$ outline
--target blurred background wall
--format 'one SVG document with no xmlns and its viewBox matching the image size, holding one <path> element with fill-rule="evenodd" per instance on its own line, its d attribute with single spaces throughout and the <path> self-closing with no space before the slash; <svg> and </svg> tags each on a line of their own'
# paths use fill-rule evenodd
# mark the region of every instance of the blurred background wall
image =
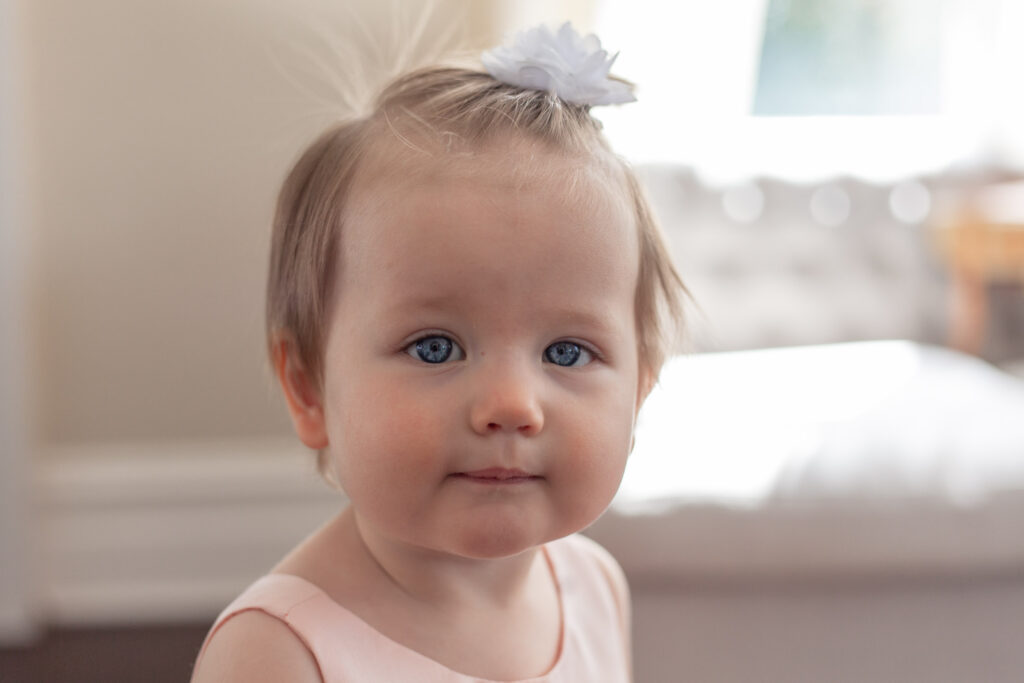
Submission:
<svg viewBox="0 0 1024 683">
<path fill-rule="evenodd" d="M 19 197 L 22 186 L 17 162 L 21 155 L 17 125 L 18 108 L 15 103 L 19 88 L 15 66 L 16 62 L 14 8 L 9 0 L 0 0 L 0 578 L 0 640 L 19 640 L 29 633 L 28 567 L 26 561 L 28 546 L 29 496 L 25 495 L 26 483 L 30 481 L 27 412 L 24 408 L 29 382 L 25 370 L 28 333 L 26 319 L 25 285 L 26 273 L 22 257 L 29 252 L 24 240 L 27 233 L 21 214 L 22 204 Z"/>
</svg>

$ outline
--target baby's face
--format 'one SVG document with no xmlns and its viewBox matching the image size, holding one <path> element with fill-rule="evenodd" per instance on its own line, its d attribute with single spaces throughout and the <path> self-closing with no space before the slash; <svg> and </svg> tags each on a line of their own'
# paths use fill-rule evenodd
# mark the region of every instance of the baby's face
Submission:
<svg viewBox="0 0 1024 683">
<path fill-rule="evenodd" d="M 341 246 L 340 267 L 325 349 L 322 401 L 330 462 L 352 502 L 364 534 L 465 557 L 485 558 L 511 555 L 586 527 L 607 507 L 619 485 L 630 447 L 640 390 L 634 304 L 639 249 L 634 221 L 621 187 L 599 171 L 579 171 L 583 162 L 566 160 L 537 148 L 497 144 L 470 159 L 441 158 L 402 177 L 362 176 L 352 191 Z"/>
</svg>

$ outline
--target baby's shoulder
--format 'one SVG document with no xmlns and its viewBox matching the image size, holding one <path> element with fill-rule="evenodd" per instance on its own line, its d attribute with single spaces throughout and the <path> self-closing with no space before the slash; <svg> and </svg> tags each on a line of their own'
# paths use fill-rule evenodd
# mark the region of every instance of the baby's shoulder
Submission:
<svg viewBox="0 0 1024 683">
<path fill-rule="evenodd" d="M 222 622 L 210 636 L 193 674 L 192 683 L 216 682 L 221 683 L 243 682 L 256 683 L 287 680 L 299 683 L 322 683 L 322 678 L 314 657 L 295 633 L 281 620 L 262 611 L 253 609 L 240 612 Z"/>
</svg>

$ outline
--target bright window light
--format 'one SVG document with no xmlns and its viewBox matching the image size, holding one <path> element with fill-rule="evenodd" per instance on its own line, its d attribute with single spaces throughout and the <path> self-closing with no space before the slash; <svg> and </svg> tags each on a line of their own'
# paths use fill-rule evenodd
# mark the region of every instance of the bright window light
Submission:
<svg viewBox="0 0 1024 683">
<path fill-rule="evenodd" d="M 614 71 L 637 82 L 639 102 L 625 107 L 595 109 L 615 147 L 635 162 L 681 163 L 693 167 L 706 181 L 729 185 L 760 174 L 807 182 L 846 174 L 872 181 L 893 181 L 964 164 L 991 164 L 1024 168 L 1024 95 L 1017 72 L 1024 59 L 1024 3 L 1014 0 L 736 0 L 714 3 L 699 0 L 603 0 L 595 27 L 606 47 L 622 52 Z"/>
</svg>

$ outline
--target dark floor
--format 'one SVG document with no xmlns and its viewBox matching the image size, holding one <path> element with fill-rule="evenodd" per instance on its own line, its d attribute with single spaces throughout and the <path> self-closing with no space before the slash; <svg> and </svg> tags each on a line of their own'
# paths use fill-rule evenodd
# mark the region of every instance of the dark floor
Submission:
<svg viewBox="0 0 1024 683">
<path fill-rule="evenodd" d="M 30 648 L 0 648 L 0 683 L 182 683 L 188 681 L 193 663 L 210 623 L 188 625 L 74 629 L 64 628 L 51 630 Z"/>
</svg>

